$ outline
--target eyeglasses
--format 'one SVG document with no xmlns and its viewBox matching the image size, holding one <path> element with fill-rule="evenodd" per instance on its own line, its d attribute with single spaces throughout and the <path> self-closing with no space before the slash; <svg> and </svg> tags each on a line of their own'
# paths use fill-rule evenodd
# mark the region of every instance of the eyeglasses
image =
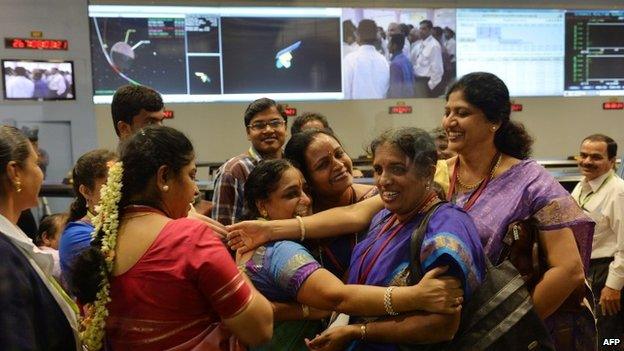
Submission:
<svg viewBox="0 0 624 351">
<path fill-rule="evenodd" d="M 285 124 L 285 121 L 281 119 L 276 119 L 266 122 L 257 122 L 247 125 L 247 127 L 251 129 L 256 131 L 260 131 L 264 130 L 267 126 L 269 126 L 273 129 L 275 129 L 279 128 Z"/>
</svg>

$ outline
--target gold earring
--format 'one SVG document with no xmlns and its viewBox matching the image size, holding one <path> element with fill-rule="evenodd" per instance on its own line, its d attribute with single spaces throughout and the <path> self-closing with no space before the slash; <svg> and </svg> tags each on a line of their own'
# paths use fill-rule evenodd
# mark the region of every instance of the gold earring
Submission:
<svg viewBox="0 0 624 351">
<path fill-rule="evenodd" d="M 165 193 L 166 192 L 169 190 L 169 186 L 168 185 L 164 185 L 163 187 L 162 185 L 162 189 Z"/>
<path fill-rule="evenodd" d="M 19 180 L 17 181 L 16 181 L 14 185 L 16 190 L 16 192 L 20 193 L 22 190 L 21 186 L 21 182 Z"/>
<path fill-rule="evenodd" d="M 265 209 L 261 209 L 260 212 L 261 217 L 264 218 L 268 218 L 268 213 Z"/>
<path fill-rule="evenodd" d="M 495 126 L 494 125 L 491 129 L 493 130 L 491 131 L 496 131 L 497 127 Z"/>
</svg>

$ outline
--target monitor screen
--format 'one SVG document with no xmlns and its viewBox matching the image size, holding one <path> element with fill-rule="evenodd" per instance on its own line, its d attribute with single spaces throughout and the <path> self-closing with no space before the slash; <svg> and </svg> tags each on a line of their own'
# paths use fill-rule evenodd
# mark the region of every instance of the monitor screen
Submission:
<svg viewBox="0 0 624 351">
<path fill-rule="evenodd" d="M 565 71 L 565 90 L 564 95 L 569 96 L 602 95 L 624 95 L 624 11 L 569 11 L 565 15 L 566 29 L 565 42 L 566 48 Z"/>
<path fill-rule="evenodd" d="M 75 100 L 75 95 L 73 69 L 73 61 L 47 61 L 14 59 L 16 60 L 2 60 L 2 72 L 4 91 L 4 99 L 9 100 Z"/>
<path fill-rule="evenodd" d="M 336 9 L 316 8 L 234 8 L 135 6 L 104 6 L 94 5 L 89 7 L 93 69 L 94 102 L 108 103 L 117 88 L 125 84 L 147 85 L 159 91 L 167 102 L 246 101 L 266 95 L 280 100 L 342 99 L 340 52 L 340 11 Z"/>
<path fill-rule="evenodd" d="M 457 9 L 457 75 L 461 76 L 471 72 L 484 71 L 496 74 L 506 83 L 512 96 L 545 96 L 562 95 L 564 80 L 563 66 L 564 58 L 564 10 L 466 9 Z"/>
</svg>

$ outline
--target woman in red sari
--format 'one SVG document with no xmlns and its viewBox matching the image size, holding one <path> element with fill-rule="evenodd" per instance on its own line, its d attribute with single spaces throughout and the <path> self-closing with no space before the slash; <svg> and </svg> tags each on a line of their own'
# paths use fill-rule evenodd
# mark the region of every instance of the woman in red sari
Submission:
<svg viewBox="0 0 624 351">
<path fill-rule="evenodd" d="M 159 126 L 143 129 L 121 146 L 120 163 L 110 168 L 108 183 L 102 193 L 101 207 L 96 222 L 96 235 L 89 250 L 80 256 L 72 271 L 73 291 L 81 303 L 87 303 L 87 314 L 83 338 L 91 350 L 101 348 L 103 340 L 109 350 L 227 350 L 239 346 L 233 343 L 230 332 L 246 345 L 259 345 L 269 340 L 272 332 L 272 312 L 269 302 L 252 287 L 238 270 L 230 255 L 219 239 L 205 223 L 187 217 L 191 201 L 199 193 L 195 181 L 196 170 L 192 144 L 182 133 L 171 128 Z"/>
</svg>

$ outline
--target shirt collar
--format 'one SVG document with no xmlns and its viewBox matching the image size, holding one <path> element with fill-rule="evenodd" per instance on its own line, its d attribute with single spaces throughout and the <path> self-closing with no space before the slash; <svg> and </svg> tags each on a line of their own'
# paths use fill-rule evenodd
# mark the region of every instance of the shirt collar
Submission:
<svg viewBox="0 0 624 351">
<path fill-rule="evenodd" d="M 252 146 L 248 149 L 248 154 L 255 162 L 259 162 L 263 160 L 263 159 L 259 152 Z"/>
<path fill-rule="evenodd" d="M 51 274 L 53 265 L 53 258 L 51 254 L 39 249 L 25 233 L 18 227 L 7 219 L 7 218 L 0 214 L 0 232 L 10 239 L 13 244 L 17 246 L 26 254 L 32 258 L 45 273 Z"/>
<path fill-rule="evenodd" d="M 584 183 L 588 185 L 590 187 L 591 191 L 596 192 L 598 189 L 603 183 L 609 177 L 613 174 L 613 170 L 610 170 L 604 174 L 592 180 L 588 181 L 584 179 Z"/>
<path fill-rule="evenodd" d="M 375 47 L 375 46 L 368 44 L 364 44 L 359 46 L 358 50 L 365 51 L 372 51 L 376 52 L 377 51 Z"/>
</svg>

